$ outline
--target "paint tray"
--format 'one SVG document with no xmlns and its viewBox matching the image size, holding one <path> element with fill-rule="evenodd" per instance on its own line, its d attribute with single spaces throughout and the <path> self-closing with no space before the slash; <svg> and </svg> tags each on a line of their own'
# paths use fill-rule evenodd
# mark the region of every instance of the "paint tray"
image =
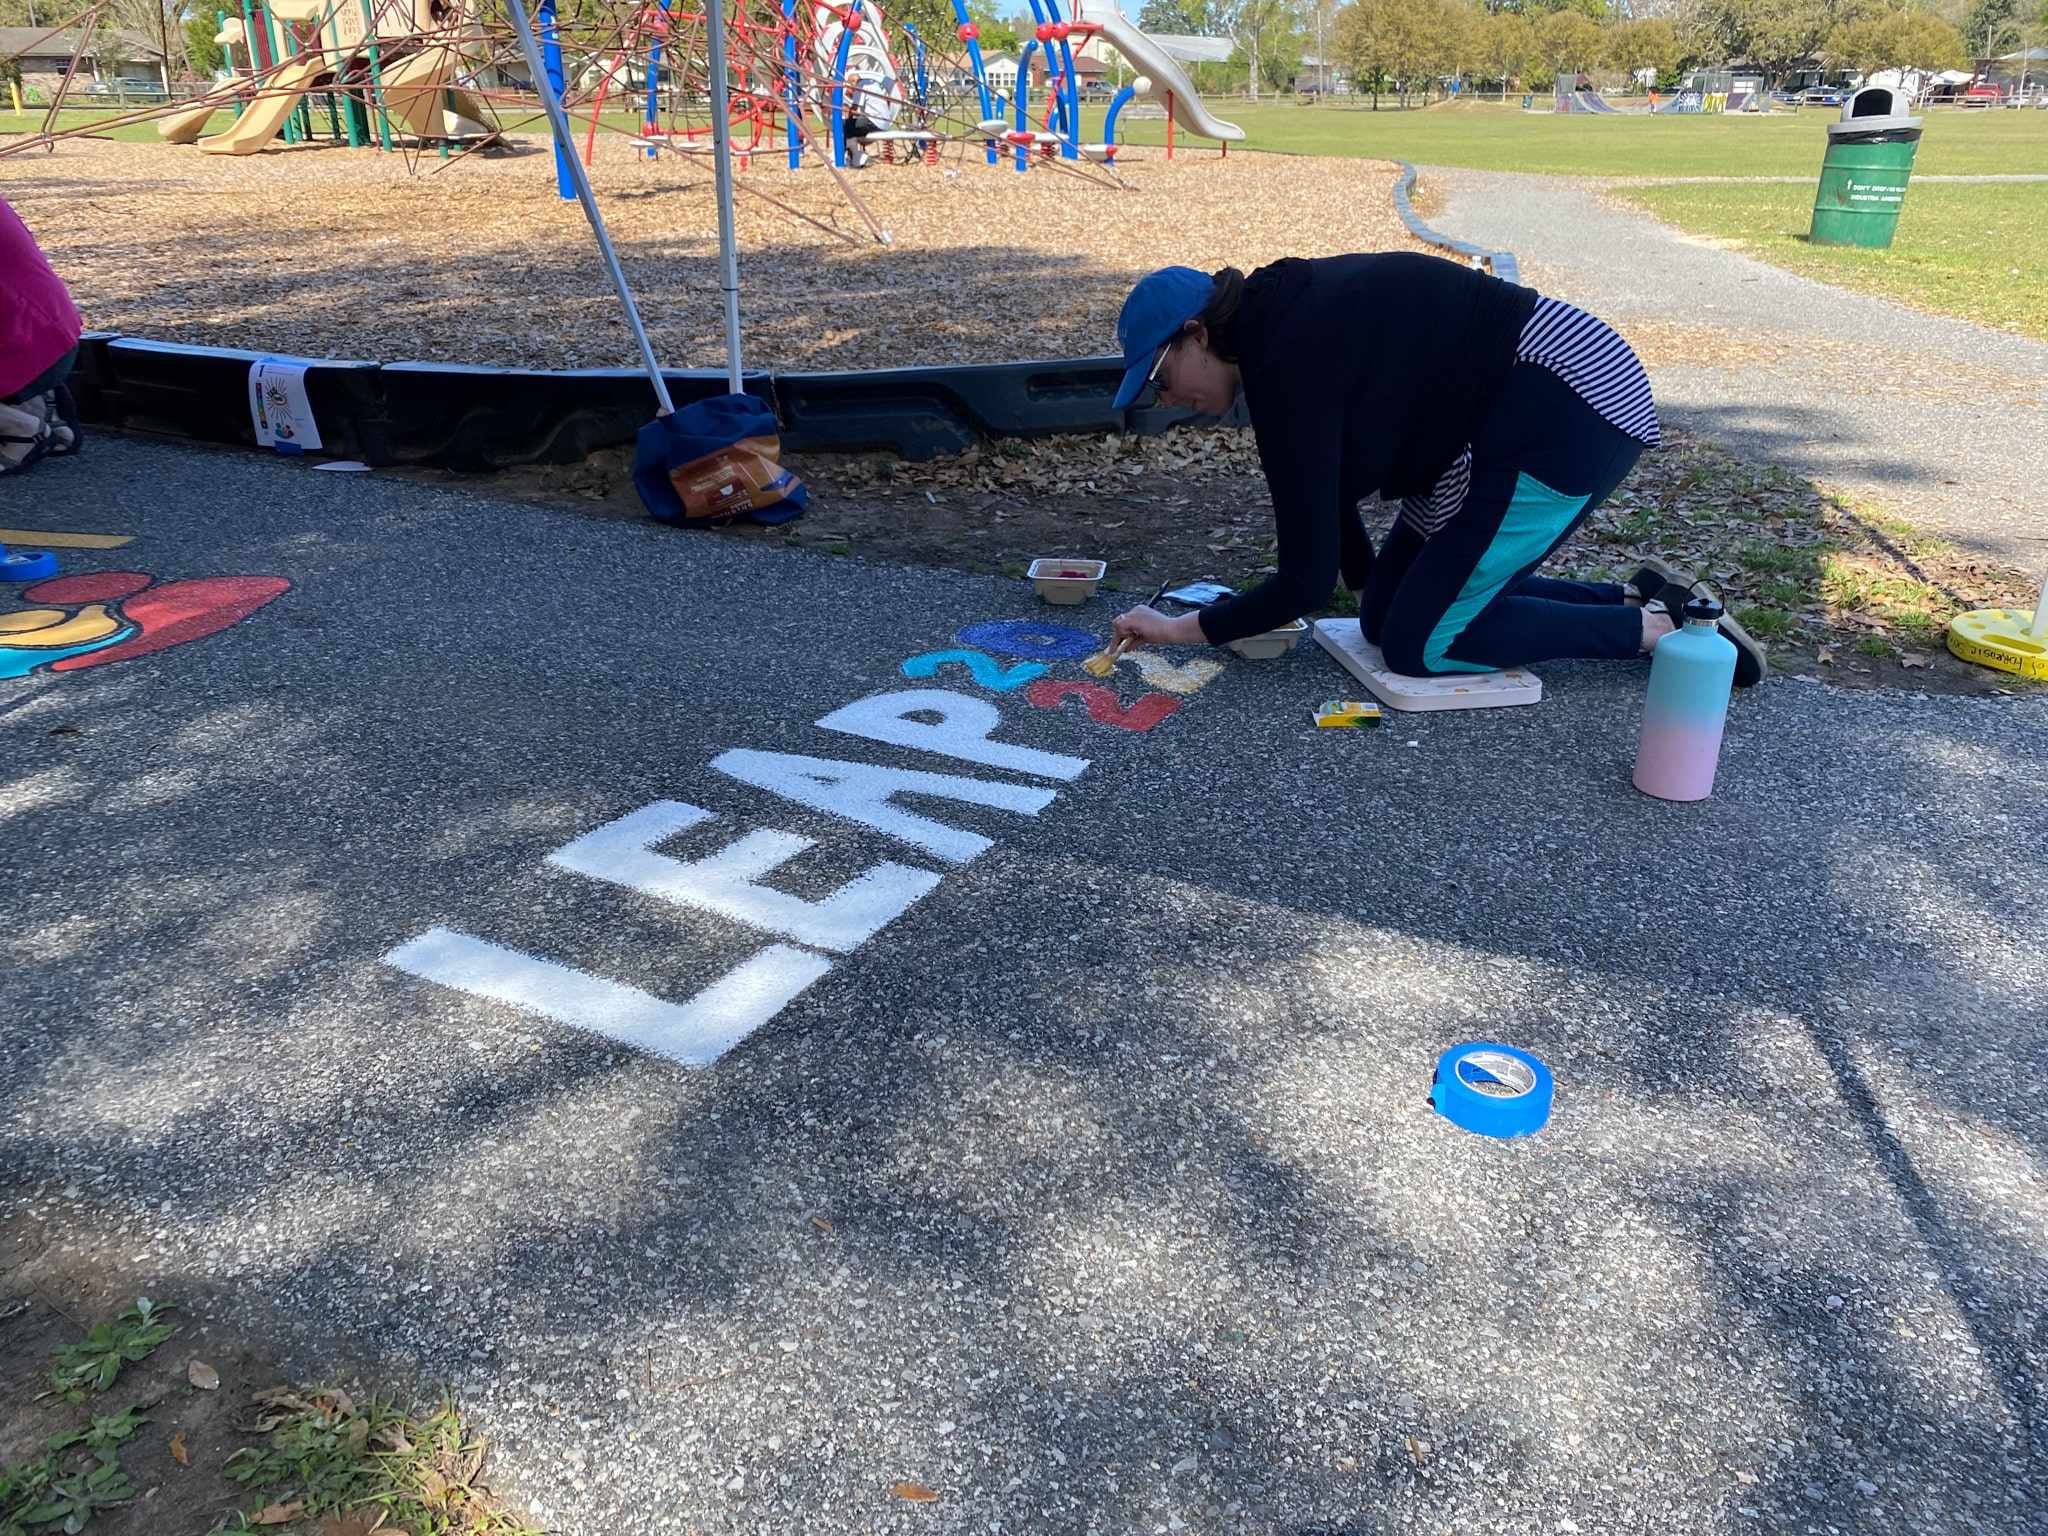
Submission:
<svg viewBox="0 0 2048 1536">
<path fill-rule="evenodd" d="M 1308 626 L 1303 620 L 1296 619 L 1278 628 L 1227 642 L 1230 649 L 1245 659 L 1274 659 L 1291 651 L 1301 638 L 1308 633 Z"/>
<path fill-rule="evenodd" d="M 1078 604 L 1093 596 L 1107 569 L 1106 563 L 1099 560 L 1039 558 L 1033 561 L 1026 572 L 1038 596 L 1046 602 L 1061 605 Z"/>
<path fill-rule="evenodd" d="M 1392 709 L 1414 712 L 1487 708 L 1538 703 L 1542 696 L 1541 680 L 1526 669 L 1436 677 L 1411 677 L 1391 671 L 1378 648 L 1365 641 L 1356 618 L 1316 620 L 1313 631 L 1316 641 L 1379 700 Z"/>
</svg>

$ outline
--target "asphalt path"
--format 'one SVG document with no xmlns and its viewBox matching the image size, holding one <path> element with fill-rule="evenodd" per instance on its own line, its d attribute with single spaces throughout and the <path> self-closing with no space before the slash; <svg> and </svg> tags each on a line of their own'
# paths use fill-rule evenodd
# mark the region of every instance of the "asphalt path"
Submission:
<svg viewBox="0 0 2048 1536">
<path fill-rule="evenodd" d="M 1516 252 L 1525 281 L 1632 329 L 1652 321 L 1651 372 L 1661 415 L 1744 453 L 1873 496 L 1915 522 L 2034 571 L 2048 561 L 2048 526 L 2041 514 L 2041 487 L 2048 482 L 2048 344 L 1820 283 L 1678 231 L 1606 199 L 1597 183 L 1531 174 L 1426 168 L 1422 179 L 1447 197 L 1436 226 L 1463 239 Z"/>
<path fill-rule="evenodd" d="M 1738 699 L 1716 797 L 1672 807 L 1628 788 L 1641 668 L 1554 664 L 1540 706 L 1317 733 L 1308 711 L 1346 684 L 1319 651 L 1227 668 L 1143 732 L 1032 701 L 1034 684 L 1086 681 L 1073 660 L 903 673 L 977 622 L 1107 624 L 1109 601 L 1049 615 L 1021 583 L 753 546 L 253 456 L 110 440 L 0 487 L 0 524 L 138 535 L 121 550 L 69 552 L 69 570 L 289 577 L 294 588 L 224 633 L 111 666 L 0 682 L 0 834 L 5 836 L 0 1155 L 10 1219 L 151 1295 L 201 1296 L 272 1329 L 295 1370 L 377 1369 L 454 1382 L 495 1444 L 495 1481 L 560 1532 L 2037 1531 L 2048 1500 L 2048 1113 L 2039 1090 L 2048 971 L 2035 922 L 2048 873 L 2039 773 L 2044 700 L 1922 698 L 1776 680 Z M 1472 1039 L 1527 1048 L 1556 1072 L 1556 1113 L 1533 1139 L 1500 1143 L 1452 1127 L 1424 1099 L 1438 1053 Z"/>
</svg>

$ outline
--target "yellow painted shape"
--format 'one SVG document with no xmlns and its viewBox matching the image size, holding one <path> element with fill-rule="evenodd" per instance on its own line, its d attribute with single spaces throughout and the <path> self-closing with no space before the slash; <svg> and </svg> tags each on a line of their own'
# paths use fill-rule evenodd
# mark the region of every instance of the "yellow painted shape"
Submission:
<svg viewBox="0 0 2048 1536">
<path fill-rule="evenodd" d="M 52 609 L 29 609 L 0 615 L 0 634 L 17 633 L 35 631 L 63 621 L 67 616 L 63 611 Z"/>
<path fill-rule="evenodd" d="M 0 528 L 0 544 L 19 545 L 32 549 L 55 547 L 94 549 L 114 549 L 133 541 L 135 536 L 125 535 L 119 536 L 76 533 L 62 533 Z"/>
<path fill-rule="evenodd" d="M 1147 685 L 1171 693 L 1191 695 L 1221 674 L 1225 668 L 1219 663 L 1200 658 L 1176 665 L 1154 651 L 1133 649 L 1116 658 L 1122 663 L 1134 667 Z"/>
<path fill-rule="evenodd" d="M 109 614 L 104 604 L 91 604 L 81 609 L 67 620 L 63 614 L 49 610 L 30 610 L 0 619 L 0 631 L 6 634 L 5 644 L 12 648 L 57 648 L 102 639 L 124 628 L 123 622 Z M 41 619 L 41 624 L 14 628 L 8 620 Z M 48 622 L 51 615 L 60 622 Z"/>
<path fill-rule="evenodd" d="M 2027 632 L 2034 616 L 2031 610 L 1995 609 L 1966 612 L 1951 619 L 1945 640 L 1950 651 L 1965 661 L 2031 678 L 2048 680 L 2048 642 L 2031 638 Z"/>
</svg>

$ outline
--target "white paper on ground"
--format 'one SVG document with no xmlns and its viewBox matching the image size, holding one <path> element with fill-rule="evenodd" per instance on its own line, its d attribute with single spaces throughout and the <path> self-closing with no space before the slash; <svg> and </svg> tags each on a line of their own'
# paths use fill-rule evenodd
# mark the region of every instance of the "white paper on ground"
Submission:
<svg viewBox="0 0 2048 1536">
<path fill-rule="evenodd" d="M 258 445 L 289 453 L 299 453 L 323 447 L 306 390 L 305 380 L 308 364 L 264 357 L 251 364 L 249 380 L 252 416 Z"/>
<path fill-rule="evenodd" d="M 1412 677 L 1389 670 L 1379 649 L 1365 641 L 1355 618 L 1317 620 L 1314 625 L 1315 640 L 1387 707 L 1410 712 L 1488 708 L 1537 703 L 1543 694 L 1540 679 L 1526 669 L 1434 677 Z"/>
</svg>

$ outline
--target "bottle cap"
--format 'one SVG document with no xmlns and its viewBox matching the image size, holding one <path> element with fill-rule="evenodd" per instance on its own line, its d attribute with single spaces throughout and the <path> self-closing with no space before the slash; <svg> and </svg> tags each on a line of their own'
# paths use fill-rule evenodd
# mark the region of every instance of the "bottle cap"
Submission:
<svg viewBox="0 0 2048 1536">
<path fill-rule="evenodd" d="M 1696 622 L 1717 625 L 1724 612 L 1722 605 L 1712 597 L 1692 596 L 1685 602 L 1683 610 L 1684 620 L 1689 623 Z"/>
</svg>

